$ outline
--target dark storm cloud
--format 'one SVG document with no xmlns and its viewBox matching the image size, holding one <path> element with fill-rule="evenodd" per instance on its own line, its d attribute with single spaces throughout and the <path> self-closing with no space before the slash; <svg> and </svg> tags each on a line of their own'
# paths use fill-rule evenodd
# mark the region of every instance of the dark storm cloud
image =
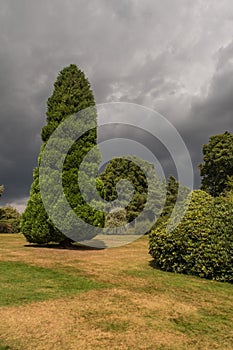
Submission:
<svg viewBox="0 0 233 350">
<path fill-rule="evenodd" d="M 12 202 L 22 207 L 23 199 L 27 197 L 41 142 L 40 137 L 41 128 L 45 123 L 46 101 L 52 91 L 53 84 L 59 71 L 68 64 L 75 63 L 86 73 L 91 83 L 97 103 L 112 101 L 125 101 L 139 103 L 159 111 L 177 127 L 188 144 L 195 166 L 200 158 L 202 143 L 208 141 L 209 135 L 228 129 L 232 130 L 232 63 L 230 59 L 232 55 L 232 30 L 233 8 L 230 0 L 221 1 L 213 0 L 199 1 L 176 0 L 172 1 L 132 0 L 124 1 L 100 0 L 89 2 L 82 0 L 39 2 L 32 0 L 2 0 L 0 6 L 0 147 L 0 181 L 7 187 L 1 203 Z"/>
<path fill-rule="evenodd" d="M 193 99 L 189 115 L 188 115 L 186 124 L 180 126 L 181 133 L 190 151 L 192 157 L 194 168 L 196 171 L 196 182 L 198 185 L 198 171 L 197 167 L 202 161 L 202 156 L 201 149 L 202 145 L 208 143 L 209 137 L 212 135 L 223 133 L 227 131 L 233 132 L 233 63 L 233 42 L 227 46 L 219 50 L 217 54 L 217 59 L 216 70 L 209 84 L 209 87 L 206 96 L 202 97 L 200 96 Z"/>
</svg>

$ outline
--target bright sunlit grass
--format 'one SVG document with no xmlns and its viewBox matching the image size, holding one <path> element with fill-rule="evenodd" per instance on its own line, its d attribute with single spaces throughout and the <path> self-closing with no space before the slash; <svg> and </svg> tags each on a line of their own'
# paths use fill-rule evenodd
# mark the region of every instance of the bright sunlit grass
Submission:
<svg viewBox="0 0 233 350">
<path fill-rule="evenodd" d="M 104 286 L 99 283 L 90 280 L 86 278 L 52 269 L 29 265 L 21 262 L 4 261 L 0 261 L 0 286 L 1 284 L 0 293 L 0 306 L 14 305 L 49 299 L 60 298 L 68 295 L 91 290 L 92 289 L 97 289 Z"/>
</svg>

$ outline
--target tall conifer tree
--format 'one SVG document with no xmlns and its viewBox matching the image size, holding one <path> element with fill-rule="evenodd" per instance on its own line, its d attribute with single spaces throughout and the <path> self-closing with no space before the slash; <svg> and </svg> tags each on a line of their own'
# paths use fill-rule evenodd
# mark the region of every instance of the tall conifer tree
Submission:
<svg viewBox="0 0 233 350">
<path fill-rule="evenodd" d="M 39 165 L 43 150 L 47 142 L 54 131 L 66 118 L 76 113 L 89 107 L 95 107 L 94 97 L 88 81 L 83 73 L 76 65 L 72 64 L 64 68 L 59 74 L 54 86 L 54 90 L 52 95 L 47 102 L 47 125 L 43 127 L 41 136 L 43 142 L 40 153 L 39 160 Z M 87 132 L 73 144 L 66 157 L 63 168 L 62 175 L 64 191 L 67 200 L 72 209 L 83 219 L 92 225 L 99 226 L 103 226 L 103 215 L 86 204 L 80 192 L 78 184 L 78 169 L 80 164 L 85 156 L 96 144 L 96 128 Z M 27 206 L 21 220 L 21 229 L 26 238 L 29 242 L 43 244 L 41 243 L 56 242 L 60 243 L 70 241 L 70 239 L 64 236 L 55 226 L 48 216 L 43 204 L 40 191 L 39 174 L 39 168 L 35 168 L 33 176 L 34 180 L 31 187 L 30 196 Z M 49 180 L 54 185 L 53 179 L 49 179 Z M 53 174 L 57 175 L 55 169 Z M 54 202 L 54 207 L 58 204 Z M 84 232 L 84 239 L 86 238 Z"/>
</svg>

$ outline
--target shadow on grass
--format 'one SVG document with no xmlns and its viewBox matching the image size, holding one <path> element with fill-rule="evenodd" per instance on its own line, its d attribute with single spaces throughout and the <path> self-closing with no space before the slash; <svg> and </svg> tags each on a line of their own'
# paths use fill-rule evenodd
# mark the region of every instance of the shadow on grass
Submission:
<svg viewBox="0 0 233 350">
<path fill-rule="evenodd" d="M 160 265 L 156 264 L 155 260 L 153 259 L 151 260 L 150 260 L 148 264 L 149 264 L 149 266 L 157 270 L 161 271 L 165 271 L 166 270 L 162 270 L 159 266 Z"/>
<path fill-rule="evenodd" d="M 99 240 L 95 240 L 96 247 L 89 246 L 78 243 L 62 244 L 56 243 L 38 244 L 26 244 L 24 245 L 25 247 L 36 248 L 58 249 L 61 250 L 101 250 L 105 249 L 104 244 L 105 243 Z M 100 245 L 101 247 L 101 248 L 97 246 Z"/>
</svg>

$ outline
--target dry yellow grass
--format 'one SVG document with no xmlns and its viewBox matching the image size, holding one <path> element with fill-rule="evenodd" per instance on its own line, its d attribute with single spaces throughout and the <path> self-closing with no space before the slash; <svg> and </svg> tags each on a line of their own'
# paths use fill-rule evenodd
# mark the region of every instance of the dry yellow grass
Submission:
<svg viewBox="0 0 233 350">
<path fill-rule="evenodd" d="M 220 284 L 186 276 L 178 276 L 153 270 L 149 263 L 151 259 L 148 253 L 148 244 L 146 236 L 124 247 L 104 250 L 76 250 L 24 247 L 25 242 L 23 237 L 19 235 L 5 235 L 0 238 L 1 260 L 12 261 L 20 261 L 39 266 L 59 269 L 87 276 L 93 280 L 110 283 L 112 287 L 99 290 L 95 290 L 59 299 L 1 308 L 1 318 L 0 333 L 5 342 L 14 349 L 31 350 L 79 350 L 100 349 L 121 350 L 190 349 L 233 349 L 233 336 L 230 325 L 229 314 L 224 314 L 233 304 L 233 298 L 228 284 L 226 290 Z M 219 324 L 211 318 L 211 314 L 221 316 Z"/>
</svg>

